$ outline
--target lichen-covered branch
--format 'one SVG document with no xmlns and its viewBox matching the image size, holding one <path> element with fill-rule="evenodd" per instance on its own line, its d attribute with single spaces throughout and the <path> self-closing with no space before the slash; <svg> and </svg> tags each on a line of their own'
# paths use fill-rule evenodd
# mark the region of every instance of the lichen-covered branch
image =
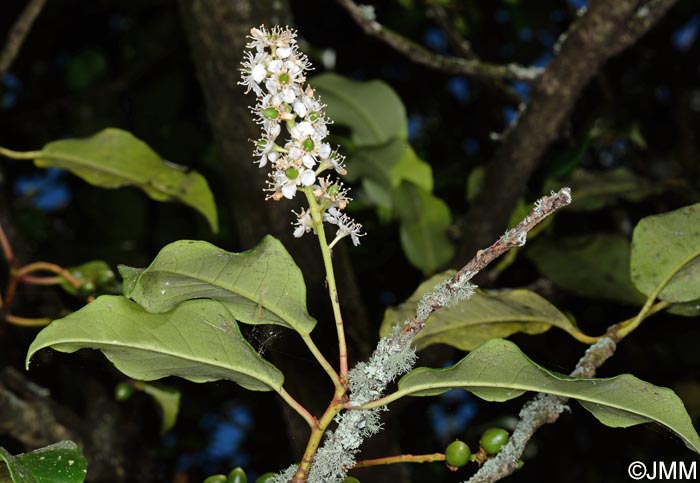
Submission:
<svg viewBox="0 0 700 483">
<path fill-rule="evenodd" d="M 416 355 L 411 343 L 432 313 L 441 308 L 453 305 L 471 296 L 474 292 L 475 286 L 470 283 L 471 278 L 508 250 L 525 244 L 528 232 L 545 218 L 571 202 L 571 190 L 563 187 L 559 192 L 544 197 L 537 201 L 533 210 L 517 225 L 508 231 L 489 247 L 478 252 L 455 276 L 436 286 L 434 290 L 424 295 L 417 306 L 415 318 L 395 327 L 391 335 L 381 339 L 369 360 L 358 364 L 349 372 L 348 379 L 350 388 L 348 407 L 359 406 L 381 397 L 389 383 L 410 370 L 415 365 Z M 379 412 L 387 408 L 349 410 L 336 416 L 338 427 L 333 431 L 327 433 L 324 443 L 315 456 L 308 478 L 308 483 L 333 483 L 341 480 L 355 463 L 355 456 L 364 440 L 380 430 Z M 287 482 L 294 473 L 294 466 L 276 477 L 275 483 Z"/>
<path fill-rule="evenodd" d="M 496 456 L 486 461 L 476 473 L 469 479 L 467 483 L 488 483 L 497 481 L 511 474 L 517 469 L 519 461 L 527 444 L 536 431 L 545 424 L 554 423 L 564 411 L 568 410 L 567 402 L 568 398 L 546 394 L 539 394 L 524 405 L 519 414 L 519 420 L 507 443 Z M 613 355 L 616 349 L 616 344 L 612 338 L 606 336 L 588 348 L 584 356 L 580 359 L 571 375 L 572 377 L 589 378 L 594 377 L 597 368 Z"/>
<path fill-rule="evenodd" d="M 374 19 L 373 12 L 370 7 L 358 5 L 352 0 L 337 0 L 338 4 L 344 8 L 365 33 L 380 40 L 414 62 L 443 72 L 454 74 L 461 74 L 490 79 L 511 80 L 518 80 L 528 82 L 534 81 L 541 73 L 543 69 L 513 64 L 498 65 L 474 59 L 468 59 L 457 57 L 440 55 L 429 51 L 419 44 L 408 39 L 387 28 Z"/>
</svg>

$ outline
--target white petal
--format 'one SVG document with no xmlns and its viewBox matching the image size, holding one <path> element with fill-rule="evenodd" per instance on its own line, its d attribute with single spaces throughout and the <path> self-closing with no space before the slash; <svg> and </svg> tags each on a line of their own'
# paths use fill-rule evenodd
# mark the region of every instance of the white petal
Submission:
<svg viewBox="0 0 700 483">
<path fill-rule="evenodd" d="M 332 152 L 331 147 L 328 143 L 323 143 L 319 146 L 318 150 L 319 154 L 322 159 L 325 159 L 329 157 L 331 153 Z"/>
<path fill-rule="evenodd" d="M 302 155 L 301 149 L 299 147 L 295 146 L 289 149 L 289 157 L 294 160 L 295 160 L 299 159 Z"/>
<path fill-rule="evenodd" d="M 307 112 L 308 112 L 306 107 L 302 102 L 298 101 L 297 100 L 294 104 L 294 112 L 302 118 L 306 116 Z"/>
<path fill-rule="evenodd" d="M 316 162 L 312 155 L 306 154 L 302 157 L 302 162 L 306 168 L 311 168 L 315 167 Z"/>
<path fill-rule="evenodd" d="M 288 199 L 293 199 L 297 190 L 297 188 L 295 184 L 286 184 L 281 187 L 281 191 L 284 197 Z"/>
<path fill-rule="evenodd" d="M 305 121 L 300 123 L 296 125 L 296 127 L 301 136 L 299 137 L 306 137 L 310 136 L 314 133 L 314 129 L 311 123 Z"/>
<path fill-rule="evenodd" d="M 291 88 L 286 88 L 282 93 L 282 98 L 286 103 L 291 104 L 296 100 L 297 96 L 295 91 Z"/>
<path fill-rule="evenodd" d="M 267 70 L 272 73 L 276 73 L 280 71 L 280 70 L 283 66 L 283 62 L 281 60 L 275 59 L 277 60 L 272 60 L 268 65 Z"/>
<path fill-rule="evenodd" d="M 265 78 L 267 74 L 266 70 L 264 66 L 260 64 L 256 64 L 253 68 L 252 71 L 252 75 L 251 73 L 253 79 L 256 83 L 260 83 Z"/>
<path fill-rule="evenodd" d="M 291 53 L 291 48 L 289 47 L 278 47 L 275 52 L 277 56 L 281 59 L 288 58 Z"/>
<path fill-rule="evenodd" d="M 300 238 L 305 232 L 305 227 L 302 225 L 300 225 L 296 227 L 294 231 L 294 237 Z"/>
<path fill-rule="evenodd" d="M 304 186 L 309 186 L 313 184 L 316 178 L 314 171 L 310 169 L 306 169 L 301 176 L 301 181 Z"/>
</svg>

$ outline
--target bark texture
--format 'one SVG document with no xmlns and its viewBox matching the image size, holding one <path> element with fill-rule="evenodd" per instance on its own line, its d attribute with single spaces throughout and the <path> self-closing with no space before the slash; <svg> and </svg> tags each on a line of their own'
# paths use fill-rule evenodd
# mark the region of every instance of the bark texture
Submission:
<svg viewBox="0 0 700 483">
<path fill-rule="evenodd" d="M 508 130 L 487 169 L 482 190 L 476 198 L 467 216 L 466 240 L 461 246 L 455 264 L 461 265 L 460 261 L 470 257 L 481 247 L 487 246 L 503 232 L 517 201 L 521 197 L 532 174 L 539 166 L 547 149 L 558 139 L 563 124 L 568 118 L 583 90 L 608 59 L 633 44 L 657 22 L 675 2 L 675 0 L 599 0 L 590 2 L 588 10 L 578 18 L 567 33 L 559 52 L 534 85 L 532 98 L 515 125 Z"/>
</svg>

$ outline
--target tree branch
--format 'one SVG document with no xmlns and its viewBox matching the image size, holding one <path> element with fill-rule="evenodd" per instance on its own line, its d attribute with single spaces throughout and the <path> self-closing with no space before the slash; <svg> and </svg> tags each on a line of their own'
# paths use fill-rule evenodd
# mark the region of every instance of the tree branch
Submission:
<svg viewBox="0 0 700 483">
<path fill-rule="evenodd" d="M 490 79 L 513 80 L 532 82 L 541 74 L 542 69 L 514 64 L 499 65 L 472 59 L 467 59 L 436 54 L 426 49 L 419 44 L 408 39 L 385 27 L 374 19 L 372 14 L 367 7 L 360 6 L 352 0 L 337 0 L 338 4 L 345 9 L 365 33 L 380 40 L 408 58 L 414 62 L 443 72 L 454 74 L 461 74 Z"/>
<path fill-rule="evenodd" d="M 26 6 L 23 11 L 10 30 L 8 36 L 6 43 L 0 55 L 0 80 L 9 69 L 18 54 L 20 49 L 36 18 L 41 12 L 47 0 L 31 0 Z"/>
<path fill-rule="evenodd" d="M 357 364 L 348 376 L 350 386 L 348 408 L 357 407 L 380 398 L 389 383 L 410 370 L 416 362 L 415 350 L 412 346 L 413 340 L 433 312 L 468 298 L 474 293 L 474 287 L 470 282 L 471 278 L 508 250 L 525 244 L 528 232 L 545 218 L 571 202 L 570 188 L 563 188 L 558 192 L 538 200 L 533 211 L 517 225 L 508 231 L 489 247 L 478 252 L 455 276 L 436 286 L 433 290 L 422 297 L 417 306 L 415 317 L 402 326 L 397 325 L 390 336 L 382 338 L 368 361 Z M 315 455 L 308 479 L 309 483 L 317 483 L 341 480 L 347 473 L 347 469 L 355 466 L 355 457 L 364 440 L 380 431 L 379 414 L 380 408 L 350 410 L 336 416 L 337 428 L 326 433 L 324 444 Z M 279 475 L 274 481 L 279 482 L 287 481 L 294 472 L 295 464 Z"/>
<path fill-rule="evenodd" d="M 443 5 L 433 0 L 425 0 L 428 6 L 429 12 L 441 28 L 447 35 L 451 45 L 462 58 L 467 59 L 478 60 L 477 56 L 474 52 L 470 43 L 465 39 L 456 31 L 455 27 Z"/>
<path fill-rule="evenodd" d="M 635 42 L 659 20 L 676 0 L 598 0 L 591 3 L 586 12 L 574 22 L 566 34 L 558 54 L 533 86 L 532 99 L 515 124 L 507 131 L 487 168 L 482 189 L 475 199 L 466 217 L 467 232 L 455 260 L 463 260 L 490 240 L 506 226 L 508 219 L 534 171 L 540 164 L 544 153 L 558 137 L 562 126 L 569 116 L 582 91 L 604 62 Z"/>
<path fill-rule="evenodd" d="M 501 479 L 511 474 L 517 469 L 520 458 L 527 444 L 536 431 L 545 424 L 554 423 L 564 411 L 568 410 L 567 402 L 569 398 L 540 393 L 524 405 L 519 414 L 520 419 L 508 441 L 496 456 L 486 461 L 478 471 L 469 479 L 467 483 L 490 483 Z M 591 378 L 595 376 L 596 369 L 611 357 L 616 349 L 616 344 L 612 338 L 606 336 L 588 348 L 586 352 L 570 375 L 579 378 Z"/>
</svg>

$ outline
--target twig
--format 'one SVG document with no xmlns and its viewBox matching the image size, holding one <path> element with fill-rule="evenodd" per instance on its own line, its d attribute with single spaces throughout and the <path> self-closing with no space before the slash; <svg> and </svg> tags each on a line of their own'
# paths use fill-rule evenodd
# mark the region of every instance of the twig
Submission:
<svg viewBox="0 0 700 483">
<path fill-rule="evenodd" d="M 536 80 L 542 72 L 541 68 L 529 67 L 511 63 L 504 65 L 493 64 L 477 60 L 436 54 L 426 49 L 419 44 L 408 39 L 385 27 L 374 19 L 372 15 L 368 15 L 367 9 L 360 6 L 352 0 L 337 0 L 338 4 L 345 9 L 365 33 L 380 40 L 408 58 L 414 62 L 443 72 L 454 74 L 461 74 L 491 79 L 514 80 L 529 82 Z"/>
<path fill-rule="evenodd" d="M 4 255 L 7 261 L 11 268 L 17 268 L 21 265 L 18 260 L 15 256 L 8 238 L 4 230 L 0 224 L 0 245 L 2 249 Z"/>
<path fill-rule="evenodd" d="M 534 210 L 529 214 L 517 225 L 509 230 L 493 244 L 485 249 L 477 251 L 476 255 L 460 270 L 453 277 L 424 296 L 418 304 L 416 318 L 412 320 L 403 328 L 403 332 L 414 337 L 423 327 L 427 319 L 434 311 L 456 302 L 455 297 L 459 298 L 460 291 L 464 289 L 469 280 L 500 256 L 512 248 L 523 246 L 526 242 L 528 232 L 544 219 L 559 209 L 570 204 L 572 200 L 570 188 L 562 188 L 556 193 L 542 198 L 536 202 Z"/>
<path fill-rule="evenodd" d="M 559 136 L 582 91 L 600 68 L 608 59 L 636 41 L 668 10 L 675 0 L 602 0 L 590 3 L 585 13 L 577 18 L 565 34 L 554 59 L 533 86 L 531 100 L 514 125 L 506 133 L 487 167 L 482 189 L 470 207 L 464 223 L 468 227 L 455 259 L 461 259 L 487 243 L 504 228 L 517 202 L 521 197 L 533 172 L 538 168 L 546 151 Z"/>
<path fill-rule="evenodd" d="M 539 394 L 524 405 L 519 414 L 519 420 L 507 443 L 496 456 L 486 461 L 476 473 L 469 479 L 467 483 L 490 483 L 501 479 L 511 474 L 517 469 L 519 460 L 527 444 L 536 431 L 545 424 L 554 423 L 564 411 L 568 410 L 567 404 L 568 398 L 544 394 Z M 581 378 L 590 378 L 595 376 L 596 369 L 614 354 L 616 348 L 616 344 L 611 337 L 604 337 L 589 348 L 577 364 L 570 376 Z"/>
<path fill-rule="evenodd" d="M 31 0 L 27 5 L 8 33 L 8 38 L 0 56 L 0 80 L 13 63 L 35 20 L 42 10 L 47 0 Z"/>
<path fill-rule="evenodd" d="M 442 30 L 447 34 L 450 43 L 455 50 L 462 58 L 475 60 L 479 60 L 472 48 L 470 43 L 459 34 L 456 30 L 454 24 L 450 19 L 443 5 L 433 0 L 427 0 L 429 11 Z"/>
<path fill-rule="evenodd" d="M 432 454 L 425 454 L 419 455 L 405 454 L 394 456 L 370 459 L 363 460 L 356 463 L 353 469 L 370 467 L 375 466 L 402 463 L 424 463 L 440 461 L 445 461 L 446 457 L 444 453 L 434 453 Z"/>
<path fill-rule="evenodd" d="M 475 287 L 469 282 L 472 277 L 494 260 L 511 248 L 523 245 L 526 241 L 527 233 L 545 218 L 571 202 L 570 188 L 563 188 L 558 192 L 538 200 L 533 211 L 520 223 L 507 232 L 488 248 L 481 250 L 452 278 L 440 284 L 423 296 L 418 304 L 415 318 L 405 322 L 403 327 L 397 326 L 390 336 L 382 338 L 368 361 L 356 365 L 348 375 L 350 388 L 347 408 L 357 407 L 381 397 L 389 383 L 410 370 L 416 362 L 415 350 L 411 345 L 414 338 L 434 311 L 458 302 L 472 296 Z M 355 456 L 365 438 L 371 436 L 380 430 L 379 415 L 380 408 L 349 410 L 337 416 L 338 425 L 335 431 L 327 432 L 324 444 L 315 455 L 308 478 L 309 483 L 316 483 L 340 480 L 355 463 Z M 285 472 L 279 478 L 287 477 Z"/>
</svg>

